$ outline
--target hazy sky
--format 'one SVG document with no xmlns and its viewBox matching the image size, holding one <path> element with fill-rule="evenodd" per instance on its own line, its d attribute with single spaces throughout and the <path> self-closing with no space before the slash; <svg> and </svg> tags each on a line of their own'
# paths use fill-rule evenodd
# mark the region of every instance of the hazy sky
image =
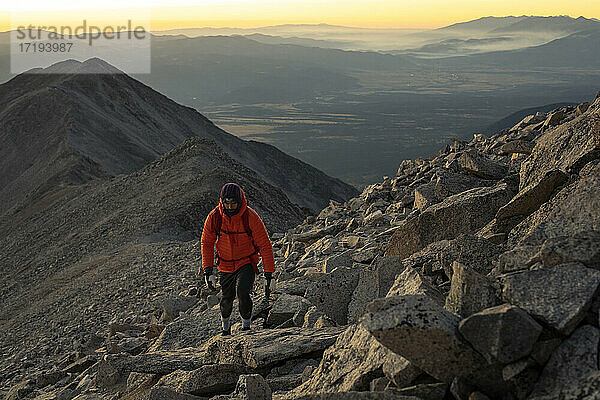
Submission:
<svg viewBox="0 0 600 400">
<path fill-rule="evenodd" d="M 528 15 L 568 15 L 574 17 L 582 15 L 588 18 L 600 17 L 600 1 L 588 0 L 455 0 L 451 1 L 441 0 L 305 0 L 146 0 L 105 0 L 101 2 L 88 0 L 69 0 L 54 2 L 43 0 L 28 0 L 19 4 L 13 0 L 3 0 L 0 17 L 0 30 L 9 30 L 9 15 L 16 11 L 31 10 L 42 11 L 51 7 L 55 9 L 85 8 L 98 9 L 99 3 L 103 9 L 118 8 L 124 6 L 151 9 L 152 30 L 174 28 L 212 26 L 217 27 L 253 27 L 289 23 L 324 23 L 359 27 L 386 28 L 434 28 L 487 16 Z M 69 12 L 61 11 L 62 21 L 51 23 L 67 23 Z M 93 16 L 97 17 L 102 14 L 102 10 L 95 10 Z M 125 14 L 134 15 L 136 10 L 127 10 Z"/>
</svg>

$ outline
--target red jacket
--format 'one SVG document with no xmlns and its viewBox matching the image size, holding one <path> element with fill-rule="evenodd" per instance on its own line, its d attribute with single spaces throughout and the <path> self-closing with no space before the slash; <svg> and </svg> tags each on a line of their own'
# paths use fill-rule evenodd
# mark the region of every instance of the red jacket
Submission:
<svg viewBox="0 0 600 400">
<path fill-rule="evenodd" d="M 248 206 L 244 192 L 241 188 L 242 203 L 239 212 L 230 217 L 225 214 L 221 199 L 218 206 L 210 212 L 205 221 L 201 239 L 202 267 L 205 268 L 214 266 L 214 250 L 215 242 L 219 258 L 218 269 L 223 272 L 231 273 L 248 263 L 257 264 L 259 260 L 259 254 L 255 253 L 255 249 L 252 243 L 253 240 L 262 258 L 265 272 L 274 272 L 275 268 L 272 244 L 263 222 L 256 212 Z M 217 241 L 217 234 L 213 230 L 213 220 L 215 213 L 220 213 L 222 217 L 221 228 L 221 233 Z M 245 231 L 242 215 L 247 209 L 249 226 L 252 232 L 252 239 Z M 226 261 L 238 259 L 238 261 Z"/>
</svg>

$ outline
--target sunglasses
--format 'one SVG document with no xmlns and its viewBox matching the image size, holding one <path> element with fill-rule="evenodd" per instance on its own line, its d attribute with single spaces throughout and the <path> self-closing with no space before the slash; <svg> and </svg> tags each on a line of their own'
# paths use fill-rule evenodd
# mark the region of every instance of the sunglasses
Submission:
<svg viewBox="0 0 600 400">
<path fill-rule="evenodd" d="M 235 198 L 223 198 L 222 200 L 224 204 L 235 204 L 237 203 L 237 199 Z"/>
</svg>

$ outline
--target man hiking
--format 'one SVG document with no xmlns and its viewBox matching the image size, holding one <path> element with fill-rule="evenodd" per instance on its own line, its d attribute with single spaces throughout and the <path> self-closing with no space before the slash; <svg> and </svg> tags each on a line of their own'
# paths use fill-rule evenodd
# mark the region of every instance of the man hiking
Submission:
<svg viewBox="0 0 600 400">
<path fill-rule="evenodd" d="M 232 312 L 233 302 L 237 294 L 239 305 L 239 311 L 242 318 L 242 331 L 250 330 L 253 303 L 250 295 L 254 285 L 255 275 L 259 272 L 257 266 L 260 254 L 263 260 L 265 283 L 265 292 L 268 296 L 273 287 L 274 258 L 272 244 L 262 220 L 254 210 L 247 205 L 247 200 L 241 187 L 234 183 L 227 183 L 222 187 L 218 206 L 211 211 L 205 221 L 201 239 L 202 266 L 206 283 L 210 290 L 215 290 L 216 280 L 213 274 L 214 256 L 214 248 L 216 243 L 218 274 L 222 292 L 220 307 L 223 335 L 231 335 L 230 317 Z"/>
</svg>

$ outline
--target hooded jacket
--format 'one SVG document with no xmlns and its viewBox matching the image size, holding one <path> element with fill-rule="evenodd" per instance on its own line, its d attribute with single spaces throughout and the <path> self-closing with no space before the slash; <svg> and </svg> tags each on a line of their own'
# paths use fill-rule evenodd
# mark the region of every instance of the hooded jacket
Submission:
<svg viewBox="0 0 600 400">
<path fill-rule="evenodd" d="M 232 273 L 247 263 L 251 263 L 255 266 L 259 260 L 259 254 L 255 252 L 255 248 L 252 243 L 253 240 L 263 260 L 264 272 L 274 272 L 275 268 L 272 244 L 263 222 L 257 213 L 247 205 L 247 199 L 241 187 L 240 192 L 242 200 L 239 211 L 231 217 L 226 215 L 221 198 L 217 207 L 210 212 L 205 221 L 201 239 L 202 269 L 214 266 L 214 251 L 215 243 L 219 258 L 218 269 L 223 272 Z M 221 213 L 221 232 L 217 241 L 217 233 L 213 231 L 213 220 L 216 213 Z M 245 230 L 242 215 L 247 209 L 249 226 L 252 232 L 252 238 Z M 239 260 L 237 261 L 226 261 L 228 260 Z"/>
</svg>

